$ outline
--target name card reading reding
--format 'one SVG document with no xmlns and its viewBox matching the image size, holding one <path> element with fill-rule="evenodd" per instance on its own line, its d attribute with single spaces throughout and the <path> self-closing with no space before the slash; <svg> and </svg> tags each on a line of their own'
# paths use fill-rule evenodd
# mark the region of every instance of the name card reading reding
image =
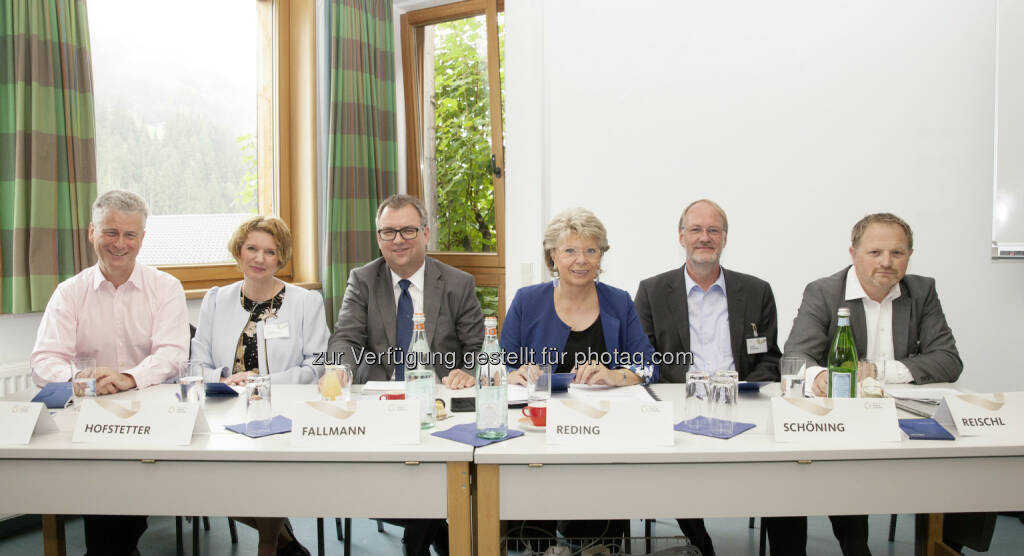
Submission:
<svg viewBox="0 0 1024 556">
<path fill-rule="evenodd" d="M 1024 392 L 1010 392 L 1008 393 L 950 395 L 944 397 L 942 404 L 934 416 L 935 420 L 947 427 L 953 426 L 960 436 L 1001 436 L 1021 434 L 1024 423 Z"/>
<path fill-rule="evenodd" d="M 345 402 L 309 401 L 295 404 L 292 414 L 292 444 L 297 446 L 314 447 L 334 447 L 373 444 L 420 444 L 420 426 L 417 408 L 419 402 L 411 400 L 358 400 Z"/>
<path fill-rule="evenodd" d="M 627 400 L 580 400 L 576 399 L 558 400 L 551 399 L 547 407 L 546 444 L 619 446 L 623 444 L 657 446 L 670 446 L 674 444 L 673 409 L 670 402 Z"/>
<path fill-rule="evenodd" d="M 774 435 L 777 442 L 796 442 L 826 439 L 833 440 L 866 440 L 899 442 L 901 437 L 894 400 L 890 398 L 776 398 L 771 399 Z"/>
<path fill-rule="evenodd" d="M 193 434 L 207 433 L 211 430 L 199 403 L 125 401 L 97 399 L 84 401 L 74 427 L 72 442 L 132 445 L 190 445 Z"/>
<path fill-rule="evenodd" d="M 0 402 L 0 445 L 29 444 L 34 432 L 40 434 L 58 431 L 58 427 L 43 403 L 23 402 Z"/>
</svg>

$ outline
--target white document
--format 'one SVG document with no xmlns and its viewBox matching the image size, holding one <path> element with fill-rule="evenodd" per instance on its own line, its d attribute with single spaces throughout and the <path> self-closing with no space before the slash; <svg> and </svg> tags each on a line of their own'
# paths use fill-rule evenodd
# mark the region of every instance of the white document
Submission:
<svg viewBox="0 0 1024 556">
<path fill-rule="evenodd" d="M 293 445 L 307 447 L 342 448 L 349 446 L 412 444 L 420 444 L 419 402 L 406 400 L 363 401 L 344 402 L 308 401 L 296 403 L 291 414 L 292 422 L 291 438 Z"/>
<path fill-rule="evenodd" d="M 527 403 L 528 401 L 528 392 L 527 387 L 519 384 L 508 384 L 507 402 L 510 404 Z"/>
<path fill-rule="evenodd" d="M 1021 436 L 1024 432 L 1024 392 L 1010 392 L 1006 393 L 980 394 L 959 394 L 945 397 L 934 418 L 939 423 L 947 427 L 954 426 L 959 436 Z"/>
<path fill-rule="evenodd" d="M 654 402 L 648 397 L 647 401 L 620 399 L 589 400 L 577 399 L 553 399 L 549 402 L 547 412 L 546 440 L 548 444 L 585 445 L 606 447 L 627 445 L 638 446 L 670 446 L 674 444 L 673 409 L 671 402 Z"/>
<path fill-rule="evenodd" d="M 404 391 L 405 387 L 404 381 L 368 381 L 363 386 L 362 391 L 368 391 L 383 392 L 392 390 L 399 391 Z"/>
<path fill-rule="evenodd" d="M 0 402 L 0 445 L 8 445 L 17 444 L 24 445 L 28 444 L 34 433 L 44 434 L 58 431 L 58 427 L 43 403 L 23 402 Z"/>
<path fill-rule="evenodd" d="M 199 403 L 119 401 L 107 399 L 85 400 L 74 427 L 72 442 L 81 443 L 96 443 L 120 445 L 189 445 L 193 434 L 207 433 L 211 430 Z"/>
<path fill-rule="evenodd" d="M 940 402 L 945 396 L 956 395 L 960 394 L 961 392 L 952 388 L 932 388 L 886 385 L 885 392 L 886 396 L 899 399 Z"/>
<path fill-rule="evenodd" d="M 647 389 L 640 385 L 634 385 L 617 387 L 602 385 L 570 384 L 568 394 L 570 398 L 579 399 L 626 399 L 649 402 L 654 401 Z"/>
<path fill-rule="evenodd" d="M 899 442 L 901 438 L 894 400 L 890 398 L 787 398 L 777 397 L 771 399 L 773 428 L 776 442 L 797 442 L 823 440 L 869 440 Z"/>
</svg>

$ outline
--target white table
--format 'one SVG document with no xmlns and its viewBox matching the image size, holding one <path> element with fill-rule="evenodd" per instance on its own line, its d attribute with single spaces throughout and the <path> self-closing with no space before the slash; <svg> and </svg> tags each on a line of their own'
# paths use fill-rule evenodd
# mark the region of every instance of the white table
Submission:
<svg viewBox="0 0 1024 556">
<path fill-rule="evenodd" d="M 921 513 L 1019 510 L 1024 499 L 1024 484 L 1019 480 L 1024 464 L 1024 438 L 1013 441 L 964 438 L 953 441 L 864 442 L 857 445 L 801 444 L 776 443 L 768 426 L 770 397 L 778 392 L 778 384 L 768 385 L 761 394 L 741 394 L 737 420 L 758 425 L 729 441 L 677 432 L 672 447 L 586 449 L 545 445 L 544 433 L 526 432 L 524 438 L 476 449 L 474 460 L 476 464 L 478 555 L 500 554 L 500 520 L 539 519 L 613 519 L 659 517 L 685 518 L 888 513 Z M 682 385 L 656 385 L 654 389 L 663 400 L 675 402 L 676 422 L 682 420 Z M 929 539 L 941 538 L 941 530 L 929 534 Z"/>
<path fill-rule="evenodd" d="M 223 426 L 244 421 L 244 398 L 208 398 L 204 407 L 213 432 L 194 436 L 192 445 L 153 448 L 109 447 L 71 443 L 71 420 L 58 413 L 59 433 L 36 436 L 27 446 L 1 446 L 0 456 L 0 513 L 68 514 L 387 517 L 392 518 L 448 518 L 452 554 L 471 553 L 470 469 L 473 447 L 432 436 L 433 429 L 421 432 L 421 445 L 375 447 L 349 451 L 293 448 L 288 433 L 255 439 L 224 430 Z M 273 387 L 274 413 L 287 415 L 290 402 L 319 398 L 314 385 Z M 162 385 L 113 395 L 115 399 L 171 400 L 178 386 Z M 63 554 L 63 530 L 52 516 L 43 523 L 46 554 Z M 441 429 L 472 420 L 472 414 L 460 414 L 439 424 Z M 36 393 L 35 389 L 7 398 L 28 400 Z"/>
</svg>

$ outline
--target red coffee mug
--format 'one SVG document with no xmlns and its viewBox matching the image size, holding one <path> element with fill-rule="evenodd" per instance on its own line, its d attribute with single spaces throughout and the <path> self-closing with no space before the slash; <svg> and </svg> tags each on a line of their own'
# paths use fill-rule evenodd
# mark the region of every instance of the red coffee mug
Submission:
<svg viewBox="0 0 1024 556">
<path fill-rule="evenodd" d="M 380 400 L 405 400 L 405 393 L 400 391 L 390 391 L 383 394 L 382 393 L 379 397 Z"/>
<path fill-rule="evenodd" d="M 546 426 L 546 406 L 527 406 L 522 409 L 522 413 L 531 420 L 534 426 L 541 427 Z"/>
</svg>

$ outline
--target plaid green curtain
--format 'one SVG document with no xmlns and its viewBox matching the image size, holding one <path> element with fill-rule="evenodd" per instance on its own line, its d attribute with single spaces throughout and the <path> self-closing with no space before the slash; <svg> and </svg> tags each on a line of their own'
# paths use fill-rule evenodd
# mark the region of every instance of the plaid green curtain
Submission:
<svg viewBox="0 0 1024 556">
<path fill-rule="evenodd" d="M 395 104 L 395 79 L 392 10 L 391 0 L 333 0 L 330 5 L 330 107 L 328 165 L 327 263 L 323 289 L 329 325 L 333 327 L 344 293 L 350 271 L 374 259 L 378 254 L 374 233 L 376 209 L 380 201 L 397 191 L 397 170 Z"/>
<path fill-rule="evenodd" d="M 96 195 L 96 177 L 93 92 L 86 0 L 0 0 L 0 193 L 0 313 L 42 312 L 57 284 L 96 260 L 87 238 L 90 206 Z"/>
</svg>

